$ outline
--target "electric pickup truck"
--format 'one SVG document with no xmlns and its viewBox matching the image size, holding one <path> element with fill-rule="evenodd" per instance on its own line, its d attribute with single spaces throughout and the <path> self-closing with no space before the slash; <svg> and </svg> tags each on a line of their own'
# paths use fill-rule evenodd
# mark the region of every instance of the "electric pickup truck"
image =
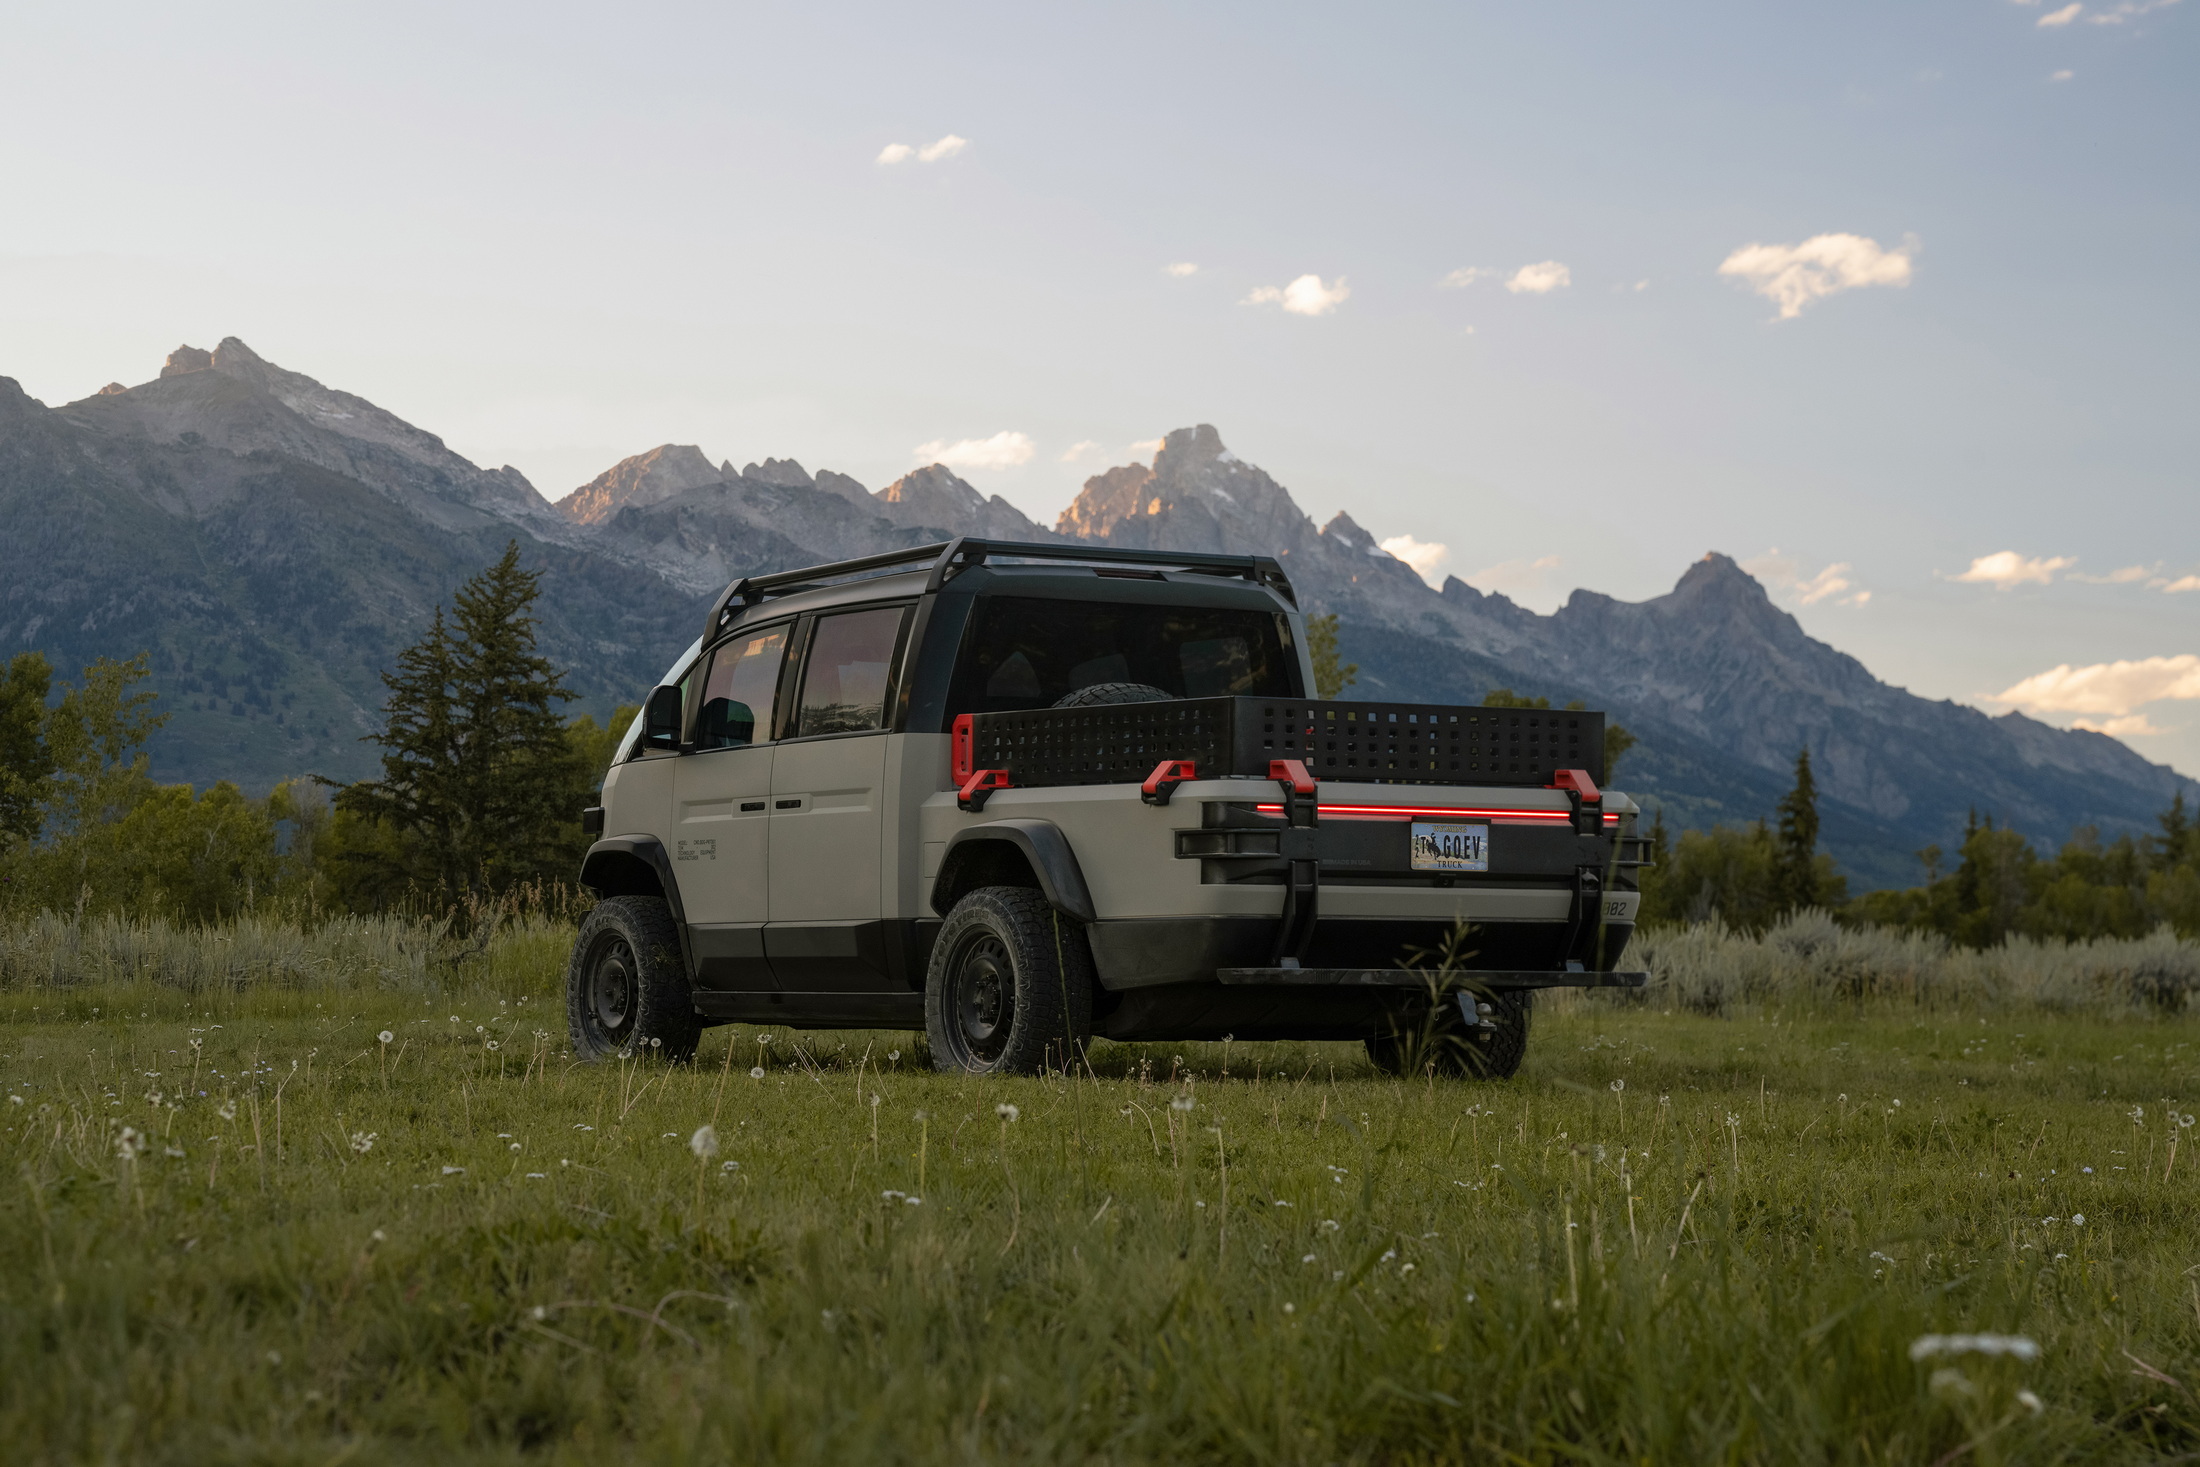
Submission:
<svg viewBox="0 0 2200 1467">
<path fill-rule="evenodd" d="M 580 877 L 599 899 L 580 927 L 568 969 L 568 1014 L 576 1054 L 688 1057 L 710 1024 L 924 1029 L 939 1068 L 1020 1074 L 1072 1062 L 1089 1040 L 1361 1040 L 1381 1067 L 1505 1078 L 1519 1066 L 1536 988 L 1640 986 L 1644 975 L 1618 969 L 1639 907 L 1637 805 L 1605 788 L 1602 713 L 1317 698 L 1305 625 L 1289 580 L 1275 559 L 963 540 L 736 581 L 712 601 L 702 634 L 647 697 L 583 823 L 593 837 Z"/>
</svg>

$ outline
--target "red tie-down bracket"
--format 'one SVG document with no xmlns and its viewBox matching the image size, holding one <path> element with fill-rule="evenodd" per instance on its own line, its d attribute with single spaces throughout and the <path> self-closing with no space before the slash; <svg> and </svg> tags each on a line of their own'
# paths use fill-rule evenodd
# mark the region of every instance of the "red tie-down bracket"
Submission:
<svg viewBox="0 0 2200 1467">
<path fill-rule="evenodd" d="M 1588 772 L 1580 769 L 1560 769 L 1555 771 L 1551 788 L 1564 790 L 1569 796 L 1573 829 L 1577 835 L 1599 835 L 1603 828 L 1602 794 Z"/>
<path fill-rule="evenodd" d="M 1189 760 L 1165 760 L 1160 762 L 1142 784 L 1142 802 L 1156 806 L 1167 806 L 1177 785 L 1197 778 L 1196 762 Z"/>
<path fill-rule="evenodd" d="M 1279 849 L 1286 859 L 1282 912 L 1271 962 L 1276 967 L 1298 967 L 1306 954 L 1319 916 L 1319 857 L 1315 845 L 1319 811 L 1316 779 L 1300 760 L 1271 760 L 1268 776 L 1281 786 L 1286 828 L 1279 836 Z"/>
<path fill-rule="evenodd" d="M 951 726 L 952 775 L 957 788 L 957 804 L 962 811 L 974 813 L 982 811 L 992 791 L 1013 787 L 1008 771 L 996 769 L 981 770 L 976 768 L 973 722 L 972 715 L 965 714 L 956 716 Z"/>
</svg>

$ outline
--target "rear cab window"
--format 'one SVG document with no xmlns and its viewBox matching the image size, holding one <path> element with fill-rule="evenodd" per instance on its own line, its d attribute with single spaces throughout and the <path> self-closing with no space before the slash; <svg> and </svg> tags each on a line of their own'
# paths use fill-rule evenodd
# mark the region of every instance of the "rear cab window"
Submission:
<svg viewBox="0 0 2200 1467">
<path fill-rule="evenodd" d="M 1051 707 L 1072 692 L 1102 683 L 1133 683 L 1155 688 L 1175 699 L 1225 696 L 1294 697 L 1293 663 L 1278 614 L 1250 608 L 1181 607 L 1010 596 L 984 596 L 977 607 L 952 699 L 955 712 L 999 712 Z"/>
<path fill-rule="evenodd" d="M 742 746 L 771 740 L 778 685 L 792 626 L 782 624 L 738 635 L 712 651 L 696 719 L 694 746 L 698 751 Z"/>
</svg>

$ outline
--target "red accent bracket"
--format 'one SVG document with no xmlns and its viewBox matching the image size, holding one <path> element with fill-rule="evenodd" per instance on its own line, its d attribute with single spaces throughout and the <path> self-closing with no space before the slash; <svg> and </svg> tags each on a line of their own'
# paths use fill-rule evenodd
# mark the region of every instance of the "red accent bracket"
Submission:
<svg viewBox="0 0 2200 1467">
<path fill-rule="evenodd" d="M 1559 769 L 1554 771 L 1551 788 L 1563 790 L 1568 794 L 1573 828 L 1577 835 L 1596 835 L 1601 833 L 1603 825 L 1601 794 L 1593 780 L 1584 769 Z"/>
<path fill-rule="evenodd" d="M 953 779 L 960 785 L 975 773 L 975 762 L 973 716 L 966 713 L 955 717 L 952 724 L 951 746 Z"/>
<path fill-rule="evenodd" d="M 1196 763 L 1189 760 L 1163 760 L 1142 784 L 1142 801 L 1150 805 L 1163 806 L 1168 804 L 1177 784 L 1197 778 Z"/>
<path fill-rule="evenodd" d="M 1586 802 L 1600 802 L 1600 791 L 1587 771 L 1578 769 L 1559 769 L 1554 772 L 1552 787 L 1575 792 Z"/>
<path fill-rule="evenodd" d="M 982 811 L 992 791 L 1013 787 L 1007 771 L 995 769 L 977 770 L 959 786 L 958 805 L 961 810 L 973 813 Z"/>
<path fill-rule="evenodd" d="M 1317 787 L 1315 778 L 1300 760 L 1275 760 L 1270 762 L 1269 777 L 1285 786 L 1290 793 L 1301 796 L 1313 796 Z"/>
</svg>

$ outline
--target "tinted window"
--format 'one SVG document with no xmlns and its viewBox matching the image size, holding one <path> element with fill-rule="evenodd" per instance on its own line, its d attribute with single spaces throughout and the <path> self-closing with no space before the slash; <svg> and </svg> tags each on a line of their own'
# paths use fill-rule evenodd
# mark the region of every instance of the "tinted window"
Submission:
<svg viewBox="0 0 2200 1467">
<path fill-rule="evenodd" d="M 981 602 L 955 697 L 955 712 L 1003 711 L 1051 706 L 1070 692 L 1098 683 L 1129 682 L 1157 687 L 1175 697 L 1243 696 L 1293 696 L 1290 659 L 1285 652 L 1277 614 L 1263 611 L 1080 602 L 1033 598 L 987 597 Z"/>
<path fill-rule="evenodd" d="M 695 743 L 698 750 L 733 747 L 769 740 L 777 688 L 789 628 L 783 625 L 736 637 L 713 652 L 697 720 Z"/>
<path fill-rule="evenodd" d="M 802 736 L 875 730 L 884 727 L 887 686 L 905 608 L 891 607 L 820 617 L 812 634 L 799 706 L 797 733 Z"/>
</svg>

